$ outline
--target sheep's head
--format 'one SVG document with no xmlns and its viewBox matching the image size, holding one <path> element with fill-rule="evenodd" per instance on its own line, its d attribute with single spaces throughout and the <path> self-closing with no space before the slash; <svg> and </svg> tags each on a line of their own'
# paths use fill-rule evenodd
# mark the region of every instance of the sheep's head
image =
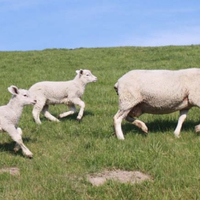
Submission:
<svg viewBox="0 0 200 200">
<path fill-rule="evenodd" d="M 32 105 L 36 103 L 36 100 L 33 99 L 30 94 L 28 90 L 23 89 L 19 89 L 15 86 L 13 85 L 9 87 L 8 86 L 8 90 L 13 96 L 13 98 L 17 98 L 20 103 L 20 104 L 24 105 L 28 105 L 32 104 Z"/>
<path fill-rule="evenodd" d="M 79 69 L 81 70 L 77 70 L 76 72 L 84 83 L 95 82 L 97 81 L 97 77 L 92 74 L 90 70 L 83 69 L 85 70 Z"/>
</svg>

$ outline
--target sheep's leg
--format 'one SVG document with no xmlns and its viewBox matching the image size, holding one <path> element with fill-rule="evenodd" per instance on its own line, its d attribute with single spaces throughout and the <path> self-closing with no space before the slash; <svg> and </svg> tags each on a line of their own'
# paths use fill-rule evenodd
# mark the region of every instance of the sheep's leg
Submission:
<svg viewBox="0 0 200 200">
<path fill-rule="evenodd" d="M 124 137 L 121 126 L 122 121 L 127 115 L 130 111 L 130 110 L 125 111 L 119 110 L 118 111 L 114 117 L 114 126 L 116 135 L 118 139 L 124 140 Z"/>
<path fill-rule="evenodd" d="M 80 121 L 82 117 L 84 112 L 85 104 L 81 99 L 77 98 L 78 99 L 74 99 L 72 100 L 73 104 L 80 106 L 80 109 L 78 114 L 77 119 L 78 120 Z"/>
<path fill-rule="evenodd" d="M 180 134 L 183 122 L 184 122 L 187 116 L 187 114 L 189 110 L 181 110 L 180 112 L 180 116 L 179 117 L 177 126 L 174 132 L 175 137 L 179 138 L 180 136 Z"/>
<path fill-rule="evenodd" d="M 68 106 L 70 110 L 70 111 L 65 112 L 60 114 L 59 117 L 59 118 L 63 118 L 69 116 L 67 115 L 72 115 L 73 114 L 77 111 L 75 105 L 68 105 Z"/>
<path fill-rule="evenodd" d="M 52 121 L 60 122 L 59 121 L 56 117 L 55 118 L 52 114 L 51 116 L 51 113 L 48 111 L 49 105 L 45 105 L 42 110 L 43 113 L 46 118 Z"/>
<path fill-rule="evenodd" d="M 195 131 L 196 133 L 200 132 L 200 124 L 195 126 Z M 196 103 L 195 105 L 197 105 L 200 109 L 200 103 Z M 200 102 L 199 100 L 198 102 Z M 193 99 L 193 101 L 194 101 L 194 100 Z"/>
<path fill-rule="evenodd" d="M 199 107 L 200 109 L 200 102 L 199 104 L 200 100 L 200 99 L 197 99 L 193 98 L 192 100 L 194 104 L 195 105 Z M 195 126 L 195 131 L 196 133 L 200 132 L 200 124 Z M 196 96 L 198 95 L 200 94 L 196 94 Z M 197 102 L 197 103 L 196 104 L 196 102 Z"/>
<path fill-rule="evenodd" d="M 41 112 L 45 104 L 45 100 L 43 101 L 37 101 L 37 102 L 34 106 L 33 111 L 32 109 L 32 114 L 34 119 L 37 124 L 41 124 L 40 116 L 40 112 Z"/>
<path fill-rule="evenodd" d="M 14 149 L 15 152 L 19 151 L 20 147 L 21 148 L 19 144 L 17 143 L 16 142 Z M 17 130 L 19 135 L 22 137 L 22 132 L 21 128 L 18 127 Z"/>
<path fill-rule="evenodd" d="M 25 146 L 22 140 L 21 133 L 22 135 L 22 131 L 19 128 L 17 129 L 13 126 L 9 124 L 10 125 L 8 125 L 2 128 L 11 136 L 11 137 L 20 147 L 21 148 L 24 155 L 30 158 L 34 157 L 33 156 L 32 152 Z"/>
<path fill-rule="evenodd" d="M 133 117 L 127 116 L 126 119 L 128 121 L 135 125 L 139 128 L 143 130 L 141 131 L 145 131 L 143 132 L 148 133 L 148 129 L 145 123 L 140 120 L 132 118 Z"/>
<path fill-rule="evenodd" d="M 193 90 L 193 92 L 189 94 L 188 98 L 189 102 L 191 105 L 196 106 L 200 108 L 200 92 L 199 94 L 197 90 Z M 200 132 L 200 124 L 195 126 L 195 131 L 196 133 Z"/>
</svg>

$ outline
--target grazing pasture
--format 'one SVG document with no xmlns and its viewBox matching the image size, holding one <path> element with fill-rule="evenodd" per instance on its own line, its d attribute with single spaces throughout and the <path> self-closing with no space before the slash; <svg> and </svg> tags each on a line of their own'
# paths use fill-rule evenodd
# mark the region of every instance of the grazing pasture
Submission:
<svg viewBox="0 0 200 200">
<path fill-rule="evenodd" d="M 122 124 L 126 139 L 122 141 L 118 140 L 114 134 L 113 123 L 113 117 L 118 109 L 118 97 L 113 87 L 120 76 L 133 69 L 178 69 L 200 67 L 200 46 L 170 46 L 168 47 L 130 47 L 81 49 L 47 49 L 42 51 L 12 52 L 0 52 L 0 105 L 6 104 L 11 96 L 7 90 L 8 86 L 13 85 L 27 89 L 36 82 L 43 81 L 60 81 L 71 80 L 76 75 L 75 71 L 79 69 L 89 69 L 99 80 L 95 83 L 87 85 L 83 98 L 86 105 L 83 120 L 79 123 L 76 118 L 77 114 L 61 119 L 60 123 L 49 121 L 41 115 L 42 126 L 35 124 L 32 117 L 32 106 L 25 107 L 19 124 L 23 131 L 23 141 L 32 151 L 34 155 L 33 159 L 24 158 L 21 151 L 16 154 L 13 151 L 15 144 L 6 133 L 0 132 L 0 171 L 0 199 L 9 200 L 22 200 L 26 199 L 33 200 L 63 199 L 98 200 L 104 199 L 108 200 L 159 199 L 200 199 L 199 187 L 200 183 L 200 137 L 195 133 L 194 126 L 200 123 L 200 109 L 196 108 L 191 109 L 183 126 L 180 140 L 175 138 L 173 132 L 178 120 L 179 112 L 166 115 L 143 115 L 139 118 L 146 123 L 149 129 L 148 137 L 136 127 L 125 121 Z M 97 188 L 87 181 L 88 174 L 100 173 L 106 170 L 117 170 L 138 171 L 150 175 L 153 180 L 134 185 L 110 180 Z M 55 117 L 67 110 L 67 106 L 63 105 L 50 106 L 50 111 Z M 6 172 L 6 168 L 15 168 L 19 170 L 16 176 Z"/>
</svg>

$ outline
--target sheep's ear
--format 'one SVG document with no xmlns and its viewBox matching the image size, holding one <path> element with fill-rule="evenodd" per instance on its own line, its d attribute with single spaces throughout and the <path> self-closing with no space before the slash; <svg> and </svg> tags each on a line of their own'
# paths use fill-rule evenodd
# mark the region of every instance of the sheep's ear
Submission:
<svg viewBox="0 0 200 200">
<path fill-rule="evenodd" d="M 82 75 L 83 74 L 83 70 L 81 68 L 80 70 L 76 70 L 76 73 Z"/>
<path fill-rule="evenodd" d="M 19 94 L 18 88 L 16 86 L 12 85 L 13 86 L 8 87 L 8 90 L 11 94 L 15 95 Z"/>
</svg>

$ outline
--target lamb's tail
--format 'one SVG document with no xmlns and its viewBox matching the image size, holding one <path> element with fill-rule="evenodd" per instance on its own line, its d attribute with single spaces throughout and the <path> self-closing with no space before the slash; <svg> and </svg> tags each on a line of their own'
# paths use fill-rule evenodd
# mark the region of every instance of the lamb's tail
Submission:
<svg viewBox="0 0 200 200">
<path fill-rule="evenodd" d="M 114 88 L 118 96 L 118 81 L 114 86 Z"/>
</svg>

